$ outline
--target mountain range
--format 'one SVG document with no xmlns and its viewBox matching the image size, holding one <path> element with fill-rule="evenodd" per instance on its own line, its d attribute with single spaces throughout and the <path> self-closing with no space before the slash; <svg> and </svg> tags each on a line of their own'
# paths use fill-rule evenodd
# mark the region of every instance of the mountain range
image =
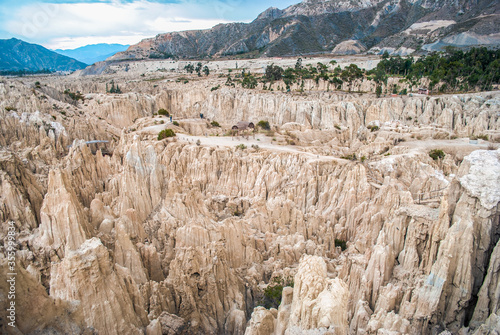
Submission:
<svg viewBox="0 0 500 335">
<path fill-rule="evenodd" d="M 112 44 L 106 44 L 102 43 L 100 44 L 88 45 L 74 49 L 58 49 L 53 51 L 58 53 L 75 59 L 81 62 L 88 64 L 92 64 L 97 62 L 102 61 L 112 56 L 118 52 L 126 50 L 130 45 Z"/>
<path fill-rule="evenodd" d="M 32 44 L 14 38 L 8 39 L 0 40 L 0 71 L 38 71 L 42 70 L 57 71 L 72 71 L 85 68 L 87 64 L 49 50 L 40 45 Z"/>
<path fill-rule="evenodd" d="M 103 60 L 111 61 L 163 58 L 214 58 L 238 55 L 249 57 L 260 57 L 293 56 L 331 53 L 336 54 L 379 53 L 386 52 L 404 55 L 413 53 L 439 50 L 449 45 L 462 47 L 481 45 L 500 46 L 500 2 L 496 0 L 307 0 L 282 10 L 272 7 L 262 13 L 251 23 L 239 23 L 219 24 L 210 29 L 165 33 L 142 41 L 135 45 L 103 44 L 90 45 L 72 50 L 49 50 L 39 45 L 31 44 L 14 38 L 0 41 L 0 71 L 74 71 Z"/>
<path fill-rule="evenodd" d="M 270 7 L 250 23 L 239 23 L 219 24 L 210 29 L 166 33 L 144 40 L 113 56 L 109 60 L 160 58 L 178 57 L 182 58 L 219 57 L 240 54 L 247 54 L 253 56 L 284 56 L 307 55 L 318 53 L 350 54 L 368 51 L 375 53 L 386 51 L 390 53 L 405 54 L 421 51 L 433 51 L 448 45 L 462 46 L 477 45 L 500 45 L 500 1 L 494 0 L 307 0 L 282 10 Z"/>
</svg>

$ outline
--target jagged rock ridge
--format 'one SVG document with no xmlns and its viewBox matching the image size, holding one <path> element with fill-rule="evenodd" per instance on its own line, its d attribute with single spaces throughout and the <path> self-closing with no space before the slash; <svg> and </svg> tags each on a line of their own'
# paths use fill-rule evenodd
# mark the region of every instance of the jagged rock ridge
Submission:
<svg viewBox="0 0 500 335">
<path fill-rule="evenodd" d="M 221 24 L 207 30 L 186 31 L 161 34 L 132 46 L 126 51 L 113 56 L 108 60 L 138 59 L 174 56 L 182 58 L 217 57 L 257 51 L 260 55 L 273 56 L 290 56 L 319 53 L 329 53 L 341 42 L 354 40 L 376 52 L 387 50 L 391 52 L 408 53 L 416 50 L 434 48 L 426 45 L 442 44 L 457 45 L 500 44 L 500 4 L 495 0 L 466 1 L 410 1 L 406 0 L 342 1 L 305 1 L 282 10 L 270 8 L 261 14 L 252 22 L 247 24 L 239 23 Z M 358 52 L 363 50 L 355 47 L 352 51 Z M 436 21 L 448 21 L 443 25 Z M 423 23 L 427 23 L 426 27 L 420 28 Z"/>
</svg>

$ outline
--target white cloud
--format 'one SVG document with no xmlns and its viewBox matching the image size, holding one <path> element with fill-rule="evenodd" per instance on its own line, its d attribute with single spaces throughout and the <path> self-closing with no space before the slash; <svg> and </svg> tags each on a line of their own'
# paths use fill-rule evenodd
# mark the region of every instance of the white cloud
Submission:
<svg viewBox="0 0 500 335">
<path fill-rule="evenodd" d="M 127 3 L 116 1 L 109 3 L 76 3 L 54 4 L 33 4 L 21 7 L 3 24 L 5 30 L 12 34 L 43 45 L 51 49 L 62 48 L 75 48 L 82 45 L 100 43 L 112 43 L 133 44 L 147 37 L 151 37 L 163 32 L 210 28 L 219 23 L 225 23 L 230 21 L 219 18 L 223 13 L 218 2 L 201 4 L 191 0 L 187 2 L 163 4 L 141 0 Z"/>
</svg>

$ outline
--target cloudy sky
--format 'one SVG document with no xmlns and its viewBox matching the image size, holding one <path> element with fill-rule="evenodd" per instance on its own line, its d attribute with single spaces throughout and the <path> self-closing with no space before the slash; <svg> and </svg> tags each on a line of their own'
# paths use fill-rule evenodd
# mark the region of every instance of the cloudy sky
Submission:
<svg viewBox="0 0 500 335">
<path fill-rule="evenodd" d="M 243 0 L 37 0 L 0 0 L 0 40 L 14 37 L 29 42 L 39 44 L 51 49 L 71 49 L 89 44 L 106 43 L 135 44 L 144 38 L 151 37 L 163 32 L 210 28 L 219 23 L 236 22 L 250 22 L 261 12 L 272 5 L 282 9 L 292 4 L 300 2 L 300 0 L 278 0 L 274 1 L 258 0 L 247 1 Z"/>
</svg>

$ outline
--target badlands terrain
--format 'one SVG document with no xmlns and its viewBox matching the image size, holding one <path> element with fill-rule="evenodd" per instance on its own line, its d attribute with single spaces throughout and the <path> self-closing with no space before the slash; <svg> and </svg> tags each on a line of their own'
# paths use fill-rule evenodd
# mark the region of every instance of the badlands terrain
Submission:
<svg viewBox="0 0 500 335">
<path fill-rule="evenodd" d="M 85 71 L 68 76 L 5 78 L 0 79 L 0 250 L 0 333 L 5 334 L 423 334 L 498 334 L 500 327 L 500 91 L 439 95 L 375 96 L 373 82 L 359 82 L 349 90 L 335 91 L 325 83 L 307 80 L 303 88 L 293 86 L 287 93 L 282 82 L 250 89 L 225 85 L 229 67 L 236 73 L 236 61 L 212 62 L 209 77 L 185 74 L 182 61 L 119 62 L 91 74 Z M 268 121 L 271 129 L 231 137 L 231 127 L 239 121 L 261 122 Z M 268 61 L 239 61 L 239 67 L 262 73 Z M 9 293 L 15 289 L 15 328 L 11 326 Z M 355 59 L 361 67 L 375 67 L 377 58 Z M 158 141 L 159 131 L 170 128 L 178 135 Z M 273 287 L 282 303 L 269 304 Z M 112 85 L 119 85 L 121 94 L 106 93 Z M 175 120 L 156 113 L 165 108 Z M 15 264 L 9 264 L 8 252 L 14 252 Z M 294 65 L 296 59 L 272 61 Z M 108 143 L 86 144 L 94 139 Z M 15 285 L 3 278 L 15 277 Z M 430 151 L 445 154 L 432 157 Z"/>
</svg>

